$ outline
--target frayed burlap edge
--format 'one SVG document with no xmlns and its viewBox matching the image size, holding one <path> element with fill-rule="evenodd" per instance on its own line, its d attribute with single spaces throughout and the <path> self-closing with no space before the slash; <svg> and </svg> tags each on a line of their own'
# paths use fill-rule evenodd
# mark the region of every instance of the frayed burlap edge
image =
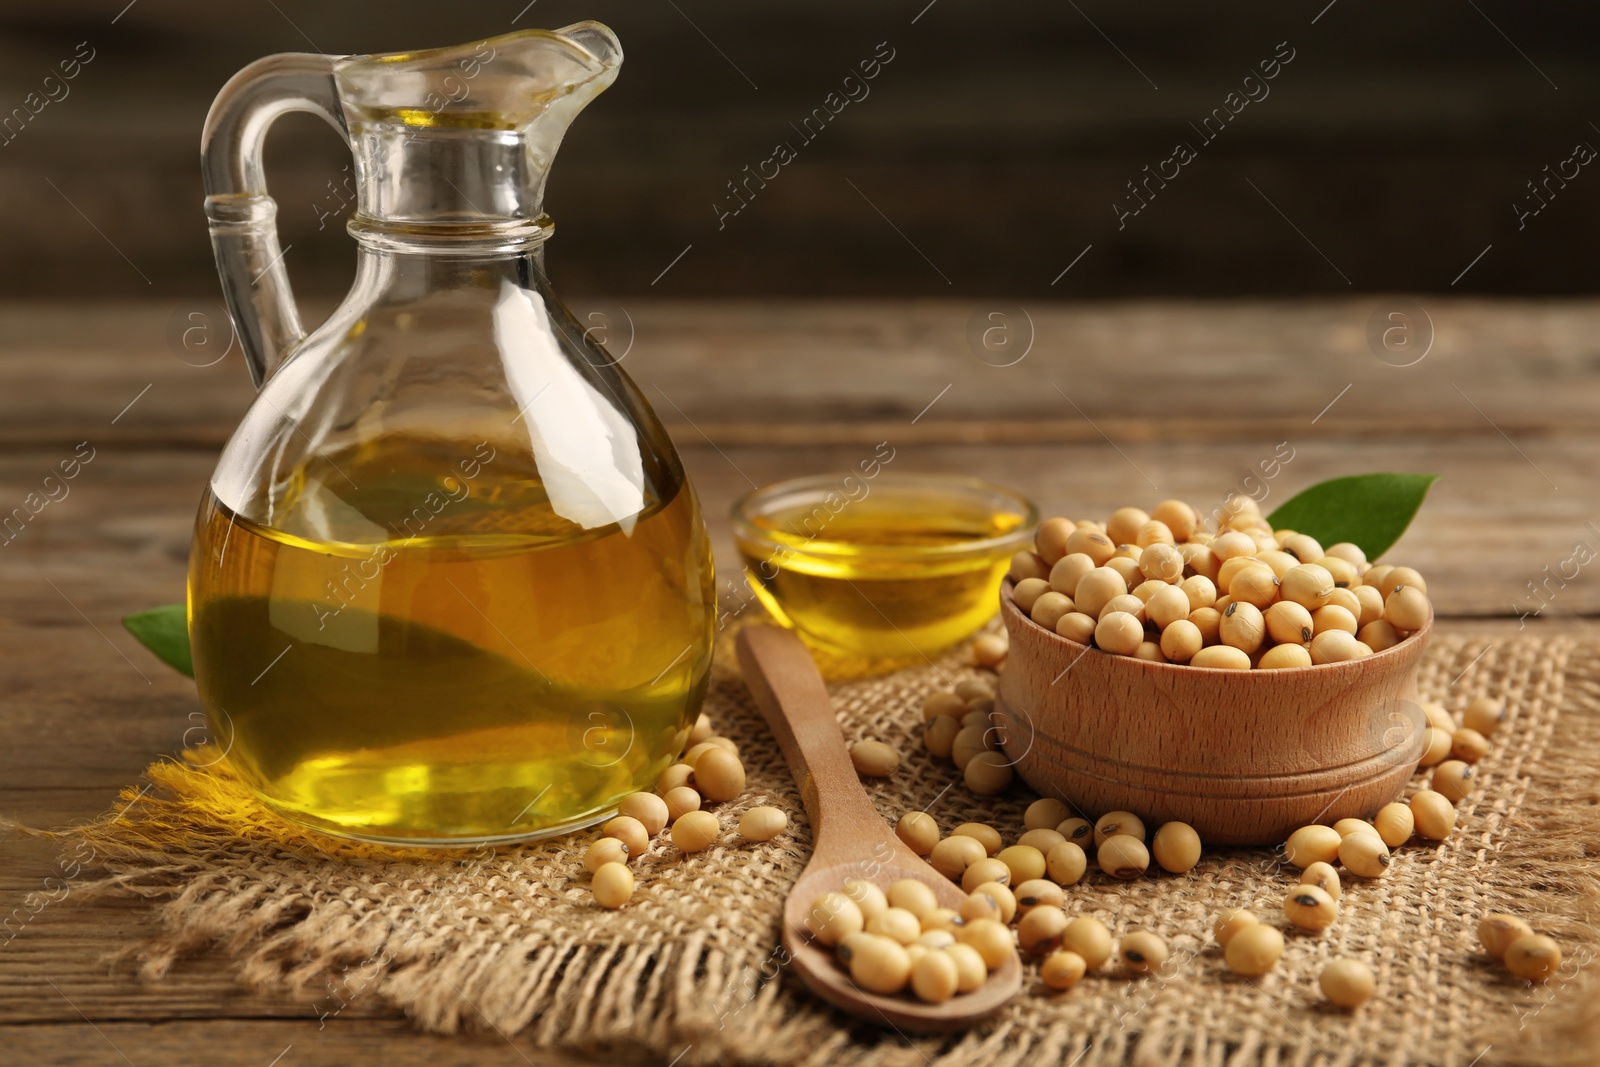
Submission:
<svg viewBox="0 0 1600 1067">
<path fill-rule="evenodd" d="M 1507 850 L 1497 860 L 1525 878 L 1532 907 L 1545 910 L 1534 898 L 1552 889 L 1570 899 L 1571 908 L 1562 916 L 1549 915 L 1539 928 L 1563 943 L 1565 956 L 1559 982 L 1550 984 L 1509 1020 L 1501 1019 L 1477 1031 L 1487 1049 L 1483 1063 L 1539 1067 L 1593 1067 L 1600 1062 L 1600 856 L 1600 713 L 1562 713 L 1537 763 L 1528 772 L 1528 791 L 1538 799 L 1534 805 L 1522 805 L 1503 831 L 1534 846 Z M 1600 709 L 1600 649 L 1587 644 L 1573 650 L 1564 663 L 1564 708 Z"/>
<path fill-rule="evenodd" d="M 226 777 L 224 766 L 200 768 L 163 761 L 149 769 L 150 788 L 125 791 L 123 804 L 140 803 L 136 817 L 108 819 L 58 835 L 87 842 L 109 875 L 86 887 L 92 893 L 132 893 L 152 900 L 165 932 L 117 954 L 148 980 L 160 979 L 181 957 L 212 948 L 238 960 L 240 983 L 259 990 L 300 992 L 336 975 L 359 974 L 359 993 L 396 1005 L 422 1029 L 445 1033 L 483 1024 L 522 1035 L 538 1046 L 588 1049 L 637 1044 L 687 1064 L 727 1060 L 788 1065 L 907 1064 L 1135 1063 L 1140 1065 L 1423 1064 L 1438 1062 L 1423 1048 L 1380 1060 L 1349 1046 L 1330 1057 L 1313 1045 L 1290 1046 L 1244 1027 L 1223 1038 L 1159 1017 L 1134 1030 L 1088 1033 L 1066 1012 L 1049 1021 L 1022 1017 L 1016 1005 L 987 1027 L 950 1038 L 908 1040 L 854 1024 L 818 1006 L 788 983 L 750 976 L 751 953 L 690 927 L 647 940 L 534 922 L 516 939 L 463 936 L 443 945 L 406 937 L 398 926 L 319 906 L 305 893 L 275 892 L 256 878 L 253 865 L 274 849 L 312 865 L 333 861 L 345 872 L 369 864 L 391 878 L 413 863 L 419 873 L 440 866 L 440 853 L 385 850 L 380 861 L 362 846 L 309 837 L 275 819 L 255 819 L 241 828 L 238 808 L 195 793 L 195 776 Z M 1480 1027 L 1485 1063 L 1574 1065 L 1600 1062 L 1600 1021 L 1594 926 L 1600 887 L 1591 857 L 1600 846 L 1600 799 L 1593 764 L 1600 747 L 1600 650 L 1558 642 L 1541 652 L 1557 687 L 1544 697 L 1564 704 L 1583 696 L 1584 712 L 1559 715 L 1518 780 L 1518 793 L 1496 838 L 1515 841 L 1495 861 L 1527 878 L 1530 912 L 1569 948 L 1569 971 L 1541 997 L 1524 997 L 1512 1023 L 1463 1020 Z M 460 861 L 460 870 L 491 897 L 518 877 L 491 854 Z M 1459 641 L 1438 643 L 1443 663 L 1466 663 L 1474 649 Z M 774 864 L 773 873 L 792 878 L 809 842 L 799 827 L 792 862 Z M 921 677 L 904 683 L 917 696 L 939 680 Z M 441 916 L 459 904 L 447 898 L 436 902 Z M 1551 910 L 1552 891 L 1565 906 Z M 725 674 L 718 685 L 740 684 Z"/>
</svg>

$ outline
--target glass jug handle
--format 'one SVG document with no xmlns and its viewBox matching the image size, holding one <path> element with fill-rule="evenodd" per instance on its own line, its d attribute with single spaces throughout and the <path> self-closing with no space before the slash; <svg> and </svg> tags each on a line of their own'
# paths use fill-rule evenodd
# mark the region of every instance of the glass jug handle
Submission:
<svg viewBox="0 0 1600 1067">
<path fill-rule="evenodd" d="M 303 111 L 321 116 L 350 141 L 333 73 L 334 56 L 294 53 L 266 57 L 244 68 L 226 83 L 208 113 L 202 140 L 202 164 L 209 229 L 227 304 L 254 382 L 258 389 L 305 334 L 291 291 L 275 225 L 277 205 L 267 193 L 263 163 L 264 140 L 273 122 L 286 112 Z"/>
</svg>

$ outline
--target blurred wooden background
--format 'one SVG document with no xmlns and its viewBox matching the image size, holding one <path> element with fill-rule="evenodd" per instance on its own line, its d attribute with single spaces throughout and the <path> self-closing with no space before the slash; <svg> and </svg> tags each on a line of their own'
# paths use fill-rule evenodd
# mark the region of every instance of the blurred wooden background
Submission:
<svg viewBox="0 0 1600 1067">
<path fill-rule="evenodd" d="M 1513 203 L 1584 140 L 1600 147 L 1600 67 L 1593 63 L 1600 13 L 1588 5 L 1515 5 L 1503 0 L 1429 0 L 1404 6 L 1357 0 L 1227 4 L 924 0 L 733 3 L 722 0 L 486 0 L 469 3 L 280 0 L 8 0 L 0 10 L 0 115 L 8 114 L 85 40 L 96 53 L 69 88 L 0 149 L 0 281 L 7 296 L 162 297 L 216 292 L 200 210 L 197 144 L 206 107 L 227 76 L 254 57 L 277 51 L 360 52 L 454 43 L 517 29 L 598 17 L 618 30 L 628 56 L 618 83 L 578 121 L 555 169 L 546 204 L 560 227 L 549 252 L 552 275 L 569 293 L 688 295 L 999 295 L 1072 297 L 1442 291 L 1468 292 L 1564 294 L 1600 289 L 1600 178 L 1585 167 L 1519 230 Z M 352 252 L 341 225 L 318 230 L 318 209 L 345 160 L 341 146 L 314 118 L 285 120 L 270 149 L 291 273 L 304 296 L 342 292 Z M 757 162 L 884 40 L 896 53 L 860 103 L 851 104 L 750 207 L 719 231 L 712 207 L 745 165 Z M 1120 233 L 1111 204 L 1211 111 L 1284 41 L 1295 60 Z M 652 282 L 687 245 L 694 246 L 652 289 Z"/>
</svg>

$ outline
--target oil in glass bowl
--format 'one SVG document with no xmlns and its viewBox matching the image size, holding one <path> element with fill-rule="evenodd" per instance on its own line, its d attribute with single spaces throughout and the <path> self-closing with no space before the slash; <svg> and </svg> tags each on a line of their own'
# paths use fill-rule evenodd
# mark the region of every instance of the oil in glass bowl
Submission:
<svg viewBox="0 0 1600 1067">
<path fill-rule="evenodd" d="M 707 686 L 715 608 L 710 553 L 692 491 L 681 476 L 628 523 L 583 530 L 554 512 L 531 456 L 491 446 L 397 437 L 315 458 L 291 476 L 282 519 L 269 527 L 249 521 L 208 494 L 199 516 L 189 578 L 190 632 L 200 694 L 231 765 L 266 801 L 292 819 L 343 836 L 402 843 L 453 844 L 546 836 L 594 821 L 627 793 L 648 786 L 678 753 Z"/>
<path fill-rule="evenodd" d="M 880 472 L 876 478 L 825 475 L 783 482 L 755 491 L 734 506 L 734 532 L 749 587 L 774 618 L 817 648 L 847 656 L 878 660 L 920 659 L 965 639 L 998 612 L 998 589 L 1013 554 L 1030 543 L 1038 513 L 1028 499 L 1001 487 L 972 478 Z"/>
</svg>

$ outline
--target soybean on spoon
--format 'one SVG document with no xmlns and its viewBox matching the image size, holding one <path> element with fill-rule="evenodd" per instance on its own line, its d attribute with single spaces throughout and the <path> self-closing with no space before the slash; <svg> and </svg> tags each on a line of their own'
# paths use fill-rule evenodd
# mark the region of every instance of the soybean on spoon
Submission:
<svg viewBox="0 0 1600 1067">
<path fill-rule="evenodd" d="M 859 1019 L 905 1031 L 935 1032 L 965 1029 L 998 1011 L 1020 988 L 1022 966 L 1014 954 L 977 989 L 936 1005 L 918 1001 L 909 993 L 885 996 L 857 988 L 830 948 L 815 941 L 805 926 L 807 913 L 817 898 L 853 879 L 867 880 L 885 889 L 896 880 L 913 879 L 931 886 L 940 907 L 959 908 L 967 894 L 928 865 L 900 841 L 870 801 L 849 758 L 826 688 L 807 649 L 792 632 L 772 626 L 751 624 L 740 631 L 736 643 L 742 673 L 794 776 L 813 832 L 814 851 L 784 907 L 782 939 L 794 972 L 815 995 Z"/>
</svg>

